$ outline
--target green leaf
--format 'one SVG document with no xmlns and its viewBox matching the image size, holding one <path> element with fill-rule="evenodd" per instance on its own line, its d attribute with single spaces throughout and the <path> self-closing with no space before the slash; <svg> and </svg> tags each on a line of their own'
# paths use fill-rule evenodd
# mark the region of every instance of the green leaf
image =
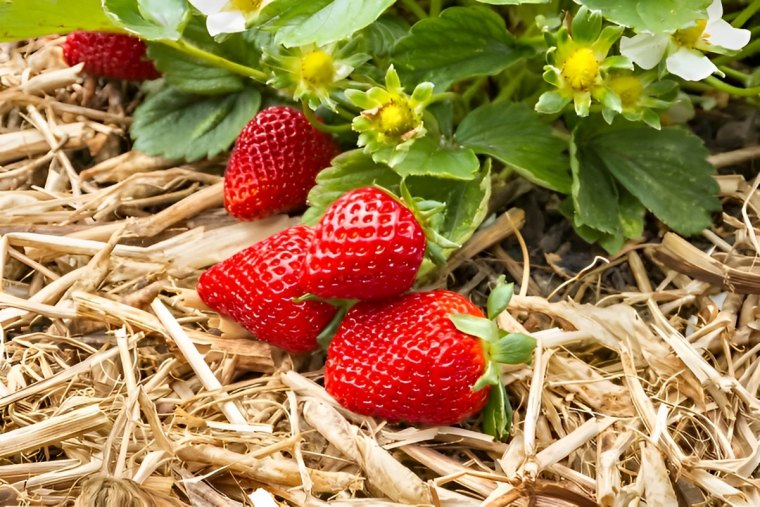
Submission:
<svg viewBox="0 0 760 507">
<path fill-rule="evenodd" d="M 263 9 L 259 17 L 259 28 L 275 32 L 275 43 L 290 47 L 312 44 L 320 45 L 344 39 L 375 21 L 385 10 L 393 4 L 395 0 L 274 0 Z"/>
<path fill-rule="evenodd" d="M 477 76 L 497 74 L 528 54 L 529 50 L 519 47 L 512 36 L 507 30 L 502 17 L 490 9 L 482 7 L 452 7 L 443 11 L 439 17 L 421 20 L 413 26 L 409 35 L 399 40 L 393 52 L 393 59 L 396 66 L 410 82 L 432 81 L 438 90 L 446 89 L 454 82 Z"/>
<path fill-rule="evenodd" d="M 490 356 L 493 361 L 504 364 L 516 364 L 529 363 L 531 359 L 536 343 L 535 338 L 521 333 L 510 333 L 494 343 L 490 343 Z"/>
<path fill-rule="evenodd" d="M 474 179 L 468 181 L 434 178 L 436 177 L 410 177 L 405 180 L 412 195 L 428 200 L 446 203 L 446 209 L 438 233 L 453 243 L 462 244 L 469 239 L 485 218 L 488 210 L 488 203 L 491 193 L 491 187 L 490 170 L 486 169 Z M 452 251 L 446 250 L 447 255 Z"/>
<path fill-rule="evenodd" d="M 448 316 L 456 328 L 463 333 L 482 339 L 489 342 L 495 342 L 499 337 L 497 325 L 491 320 L 467 314 L 452 314 Z"/>
<path fill-rule="evenodd" d="M 55 33 L 62 34 L 78 30 L 97 31 L 120 31 L 115 24 L 105 14 L 101 6 L 101 0 L 2 0 L 0 4 L 0 42 L 15 41 L 33 37 L 47 35 Z"/>
<path fill-rule="evenodd" d="M 449 145 L 441 139 L 436 139 L 432 134 L 412 143 L 407 154 L 401 162 L 393 166 L 393 170 L 403 177 L 415 175 L 420 176 L 434 176 L 442 178 L 469 180 L 475 177 L 480 165 L 479 161 L 473 150 Z"/>
<path fill-rule="evenodd" d="M 500 440 L 504 440 L 510 433 L 513 414 L 512 408 L 504 386 L 500 381 L 497 385 L 491 387 L 488 401 L 483 411 L 483 432 Z"/>
<path fill-rule="evenodd" d="M 569 161 L 565 152 L 567 144 L 553 134 L 553 129 L 541 122 L 540 118 L 525 105 L 501 102 L 483 106 L 473 111 L 463 119 L 456 132 L 456 140 L 464 146 L 471 148 L 478 153 L 489 155 L 512 167 L 523 177 L 541 186 L 564 193 L 570 193 L 571 181 L 569 170 Z"/>
<path fill-rule="evenodd" d="M 136 109 L 130 133 L 135 141 L 135 149 L 154 156 L 159 155 L 171 159 L 182 159 L 193 161 L 206 157 L 213 157 L 229 148 L 247 122 L 251 120 L 258 110 L 261 100 L 260 94 L 256 89 L 248 87 L 235 94 L 210 96 L 187 94 L 169 86 L 149 97 Z"/>
<path fill-rule="evenodd" d="M 496 287 L 491 292 L 488 297 L 487 304 L 487 310 L 488 318 L 492 320 L 506 310 L 513 295 L 514 289 L 514 283 L 505 283 L 504 276 L 501 276 L 498 281 Z"/>
<path fill-rule="evenodd" d="M 182 92 L 200 94 L 222 94 L 239 91 L 243 89 L 245 81 L 243 77 L 220 68 L 209 65 L 188 54 L 159 43 L 148 43 L 148 56 L 153 60 L 155 65 L 162 73 L 166 81 Z"/>
<path fill-rule="evenodd" d="M 364 29 L 357 35 L 360 40 L 360 46 L 363 52 L 371 55 L 375 58 L 383 58 L 389 56 L 397 41 L 408 33 L 410 27 L 407 21 L 398 16 L 392 15 L 385 15 Z"/>
<path fill-rule="evenodd" d="M 532 4 L 541 4 L 550 3 L 551 0 L 476 0 L 483 3 L 494 5 L 509 5 Z"/>
<path fill-rule="evenodd" d="M 672 31 L 680 28 L 699 19 L 707 19 L 706 8 L 710 5 L 712 0 L 640 0 L 636 1 L 624 0 L 574 0 L 588 8 L 601 11 L 604 17 L 615 23 L 639 30 L 644 30 L 656 33 Z"/>
<path fill-rule="evenodd" d="M 679 128 L 665 128 L 660 131 L 652 129 L 643 124 L 630 122 L 619 117 L 611 126 L 597 117 L 581 122 L 575 132 L 574 138 L 581 159 L 595 157 L 616 180 L 661 220 L 675 231 L 685 235 L 697 234 L 712 223 L 711 213 L 721 208 L 717 195 L 719 189 L 717 182 L 713 179 L 714 169 L 706 160 L 708 153 L 700 139 L 686 130 Z"/>
<path fill-rule="evenodd" d="M 646 209 L 639 200 L 624 189 L 620 189 L 620 198 L 619 202 L 620 216 L 620 221 L 623 234 L 626 238 L 639 238 L 643 233 L 645 222 L 645 217 Z"/>
<path fill-rule="evenodd" d="M 110 18 L 118 25 L 144 39 L 153 40 L 165 39 L 176 40 L 181 38 L 184 27 L 190 19 L 190 8 L 186 0 L 103 0 L 103 7 Z"/>
<path fill-rule="evenodd" d="M 575 213 L 575 225 L 584 225 L 599 231 L 612 234 L 616 233 L 620 227 L 617 184 L 595 151 L 588 151 L 579 152 L 575 142 L 571 142 L 571 155 L 570 162 L 573 176 L 572 191 L 572 196 Z"/>
<path fill-rule="evenodd" d="M 351 190 L 365 186 L 376 184 L 397 193 L 401 178 L 386 165 L 374 162 L 369 155 L 365 154 L 361 149 L 345 152 L 333 159 L 332 166 L 322 170 L 316 178 L 316 184 L 308 195 L 309 208 L 302 217 L 302 223 L 309 225 L 315 225 L 324 213 L 328 206 L 345 193 Z"/>
<path fill-rule="evenodd" d="M 247 78 L 218 67 L 163 44 L 157 42 L 148 44 L 148 54 L 162 73 L 166 81 L 183 92 L 202 94 L 223 94 L 242 90 Z M 224 36 L 223 40 L 217 41 L 208 34 L 205 18 L 194 15 L 183 30 L 183 41 L 204 51 L 252 68 L 257 68 L 261 59 L 260 37 L 269 35 L 253 30 Z"/>
</svg>

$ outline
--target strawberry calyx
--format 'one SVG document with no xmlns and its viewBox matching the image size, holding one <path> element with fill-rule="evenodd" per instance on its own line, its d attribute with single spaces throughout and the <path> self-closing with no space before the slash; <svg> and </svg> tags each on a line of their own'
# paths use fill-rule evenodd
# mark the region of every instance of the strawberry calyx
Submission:
<svg viewBox="0 0 760 507">
<path fill-rule="evenodd" d="M 445 264 L 446 258 L 444 254 L 444 249 L 459 249 L 461 245 L 446 238 L 439 232 L 442 228 L 445 217 L 446 204 L 438 201 L 427 200 L 412 196 L 405 181 L 401 181 L 400 188 L 400 202 L 409 208 L 425 234 L 427 242 L 426 249 L 426 256 L 430 258 L 433 263 L 438 266 Z"/>
<path fill-rule="evenodd" d="M 489 296 L 487 304 L 487 318 L 463 314 L 453 314 L 449 316 L 455 327 L 462 332 L 480 339 L 482 344 L 485 357 L 485 371 L 471 388 L 475 391 L 491 386 L 488 403 L 484 409 L 483 430 L 500 440 L 509 435 L 512 417 L 512 410 L 504 385 L 501 381 L 501 364 L 529 364 L 536 344 L 535 338 L 521 333 L 511 333 L 499 328 L 494 320 L 507 308 L 514 291 L 514 284 L 505 282 L 502 275 Z"/>
</svg>

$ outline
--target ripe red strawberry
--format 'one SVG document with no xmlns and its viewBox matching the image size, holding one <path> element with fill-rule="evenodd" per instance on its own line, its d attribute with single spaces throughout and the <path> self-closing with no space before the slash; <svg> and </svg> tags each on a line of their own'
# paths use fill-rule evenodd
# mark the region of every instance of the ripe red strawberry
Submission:
<svg viewBox="0 0 760 507">
<path fill-rule="evenodd" d="M 258 338 L 293 353 L 311 351 L 318 347 L 316 337 L 331 320 L 336 311 L 334 307 L 326 303 L 314 301 L 296 303 L 291 300 L 306 293 L 298 284 L 298 277 L 305 255 L 305 251 L 313 238 L 313 231 L 305 226 L 296 226 L 285 230 L 257 243 L 209 269 L 201 275 L 197 285 L 197 290 L 202 300 L 210 307 L 238 322 Z"/>
<path fill-rule="evenodd" d="M 308 191 L 314 186 L 317 173 L 322 169 L 329 166 L 332 159 L 340 151 L 330 136 L 315 129 L 301 112 L 291 108 L 276 106 L 262 110 L 246 126 L 239 135 L 227 165 L 224 182 L 225 207 L 230 214 L 241 220 L 251 220 L 279 213 L 295 211 L 305 206 Z"/>
<path fill-rule="evenodd" d="M 92 75 L 127 80 L 147 80 L 159 78 L 160 74 L 153 64 L 146 56 L 146 44 L 141 40 L 128 35 L 103 32 L 73 32 L 67 36 L 63 49 L 64 60 L 71 66 L 84 62 L 84 71 Z"/>
<path fill-rule="evenodd" d="M 457 330 L 449 318 L 449 314 L 465 314 L 482 317 L 483 313 L 463 296 L 449 291 L 411 293 L 391 301 L 359 303 L 348 312 L 330 345 L 325 370 L 325 387 L 344 407 L 361 414 L 383 417 L 390 420 L 438 425 L 455 424 L 480 411 L 486 403 L 490 386 L 473 392 L 472 387 L 485 371 L 486 361 L 481 340 Z"/>
<path fill-rule="evenodd" d="M 409 289 L 413 284 L 425 253 L 426 239 L 423 230 L 409 209 L 387 193 L 375 187 L 364 187 L 344 194 L 329 207 L 315 229 L 315 239 L 308 251 L 300 283 L 309 292 L 324 298 L 379 299 L 397 295 Z"/>
</svg>

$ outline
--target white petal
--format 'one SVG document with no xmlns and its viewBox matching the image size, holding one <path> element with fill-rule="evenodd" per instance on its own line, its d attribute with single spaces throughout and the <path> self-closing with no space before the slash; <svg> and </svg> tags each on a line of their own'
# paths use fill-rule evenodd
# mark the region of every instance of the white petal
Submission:
<svg viewBox="0 0 760 507">
<path fill-rule="evenodd" d="M 721 0 L 713 0 L 712 4 L 707 8 L 708 20 L 714 20 L 721 19 L 723 15 L 723 9 Z"/>
<path fill-rule="evenodd" d="M 708 46 L 715 46 L 729 50 L 739 50 L 749 43 L 751 34 L 749 30 L 735 28 L 723 19 L 711 20 L 707 25 L 704 32 L 703 37 Z"/>
<path fill-rule="evenodd" d="M 667 70 L 671 73 L 689 81 L 699 81 L 709 76 L 718 69 L 707 57 L 697 51 L 692 50 L 685 48 L 681 48 L 667 58 L 666 62 Z"/>
<path fill-rule="evenodd" d="M 622 55 L 627 57 L 642 68 L 648 70 L 653 68 L 661 61 L 669 42 L 669 36 L 666 34 L 649 34 L 643 33 L 638 34 L 631 38 L 627 37 L 622 37 L 620 45 Z"/>
<path fill-rule="evenodd" d="M 208 16 L 207 21 L 207 28 L 210 35 L 213 36 L 223 33 L 235 33 L 245 31 L 246 27 L 246 20 L 242 13 L 235 11 L 223 11 Z"/>
<path fill-rule="evenodd" d="M 202 13 L 206 15 L 213 14 L 221 11 L 227 4 L 229 0 L 189 0 L 192 5 Z"/>
</svg>

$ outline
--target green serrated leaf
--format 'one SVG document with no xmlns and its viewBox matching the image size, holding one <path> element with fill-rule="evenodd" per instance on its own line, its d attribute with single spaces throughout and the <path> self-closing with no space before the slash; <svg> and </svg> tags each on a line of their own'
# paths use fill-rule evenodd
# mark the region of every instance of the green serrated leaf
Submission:
<svg viewBox="0 0 760 507">
<path fill-rule="evenodd" d="M 708 153 L 701 140 L 686 130 L 679 128 L 665 128 L 659 131 L 642 124 L 630 122 L 619 117 L 611 126 L 599 118 L 593 118 L 580 124 L 573 135 L 581 157 L 595 156 L 622 186 L 665 223 L 677 232 L 686 235 L 697 234 L 712 223 L 711 213 L 721 208 L 717 195 L 719 188 L 713 177 L 714 169 L 706 160 Z"/>
<path fill-rule="evenodd" d="M 436 139 L 431 134 L 414 142 L 401 162 L 393 166 L 393 170 L 403 177 L 410 176 L 434 176 L 440 178 L 445 178 L 467 180 L 474 179 L 480 166 L 479 161 L 473 150 L 449 145 Z"/>
<path fill-rule="evenodd" d="M 510 433 L 513 414 L 512 408 L 504 386 L 500 381 L 498 384 L 491 387 L 488 401 L 483 411 L 483 432 L 499 440 L 504 440 Z"/>
<path fill-rule="evenodd" d="M 579 225 L 584 225 L 605 233 L 614 234 L 621 228 L 619 217 L 618 195 L 617 186 L 615 181 L 595 152 L 590 150 L 579 151 L 575 142 L 571 142 L 571 155 L 570 162 L 573 176 L 572 195 L 575 213 L 575 222 Z"/>
<path fill-rule="evenodd" d="M 369 54 L 375 59 L 388 57 L 397 41 L 408 33 L 410 26 L 406 20 L 398 16 L 392 15 L 384 15 L 364 29 L 357 35 L 360 41 L 359 46 L 362 52 Z"/>
<path fill-rule="evenodd" d="M 520 333 L 511 333 L 495 342 L 490 344 L 490 356 L 493 361 L 504 364 L 516 364 L 529 363 L 532 357 L 533 351 L 535 349 L 536 341 L 533 337 Z"/>
<path fill-rule="evenodd" d="M 469 335 L 477 337 L 490 342 L 495 342 L 499 337 L 498 328 L 494 322 L 488 319 L 467 314 L 450 314 L 449 318 L 458 330 Z"/>
<path fill-rule="evenodd" d="M 492 320 L 506 310 L 513 295 L 514 291 L 514 283 L 505 283 L 504 276 L 501 276 L 498 281 L 496 286 L 491 292 L 488 297 L 487 304 L 487 310 L 488 318 Z"/>
<path fill-rule="evenodd" d="M 322 45 L 344 39 L 372 23 L 389 7 L 393 4 L 395 0 L 274 0 L 263 9 L 258 18 L 259 28 L 274 32 L 276 43 L 289 47 L 302 46 L 310 44 Z"/>
<path fill-rule="evenodd" d="M 564 193 L 570 193 L 571 181 L 569 170 L 569 161 L 565 152 L 567 145 L 564 141 L 555 136 L 552 129 L 541 121 L 537 114 L 524 105 L 505 102 L 501 102 L 480 107 L 466 116 L 457 129 L 455 139 L 462 145 L 473 149 L 478 153 L 489 155 L 514 168 L 520 175 L 541 186 Z"/>
<path fill-rule="evenodd" d="M 245 81 L 243 77 L 220 68 L 205 64 L 196 58 L 185 53 L 159 43 L 148 43 L 148 55 L 153 61 L 156 67 L 160 70 L 166 81 L 182 92 L 200 94 L 224 94 L 239 91 L 243 89 Z"/>
<path fill-rule="evenodd" d="M 454 82 L 477 76 L 497 74 L 530 53 L 527 49 L 518 46 L 511 34 L 507 31 L 503 18 L 492 10 L 482 7 L 452 7 L 443 11 L 439 17 L 421 20 L 413 26 L 409 35 L 398 41 L 393 53 L 393 61 L 397 68 L 411 82 L 429 81 L 435 83 L 437 91 L 446 89 Z"/>
<path fill-rule="evenodd" d="M 641 31 L 649 31 L 653 33 L 657 33 L 673 31 L 697 20 L 707 18 L 706 10 L 713 0 L 640 0 L 636 1 L 624 0 L 574 0 L 591 9 L 601 11 L 604 17 L 615 23 Z"/>
<path fill-rule="evenodd" d="M 122 28 L 147 40 L 158 40 L 162 39 L 177 40 L 182 36 L 182 32 L 190 17 L 190 9 L 187 0 L 103 0 L 103 7 L 112 21 Z"/>
<path fill-rule="evenodd" d="M 317 223 L 329 205 L 346 192 L 361 187 L 376 184 L 398 194 L 401 178 L 386 165 L 374 162 L 369 155 L 365 154 L 361 149 L 345 152 L 333 159 L 332 166 L 321 171 L 316 178 L 316 183 L 308 195 L 309 208 L 302 217 L 302 223 L 309 225 L 313 225 Z"/>
<path fill-rule="evenodd" d="M 150 155 L 161 156 L 170 159 L 184 159 L 190 161 L 216 156 L 230 147 L 243 127 L 250 121 L 258 110 L 261 100 L 260 94 L 256 89 L 248 87 L 237 93 L 229 95 L 217 96 L 187 94 L 168 86 L 147 99 L 136 109 L 130 133 L 135 141 L 135 149 Z"/>
<path fill-rule="evenodd" d="M 101 6 L 101 0 L 5 0 L 0 2 L 0 42 L 16 41 L 32 37 L 54 34 L 62 34 L 78 30 L 97 31 L 122 31 L 105 14 Z"/>
<path fill-rule="evenodd" d="M 509 5 L 532 4 L 543 4 L 550 3 L 552 0 L 476 0 L 482 3 L 494 5 Z"/>
</svg>

